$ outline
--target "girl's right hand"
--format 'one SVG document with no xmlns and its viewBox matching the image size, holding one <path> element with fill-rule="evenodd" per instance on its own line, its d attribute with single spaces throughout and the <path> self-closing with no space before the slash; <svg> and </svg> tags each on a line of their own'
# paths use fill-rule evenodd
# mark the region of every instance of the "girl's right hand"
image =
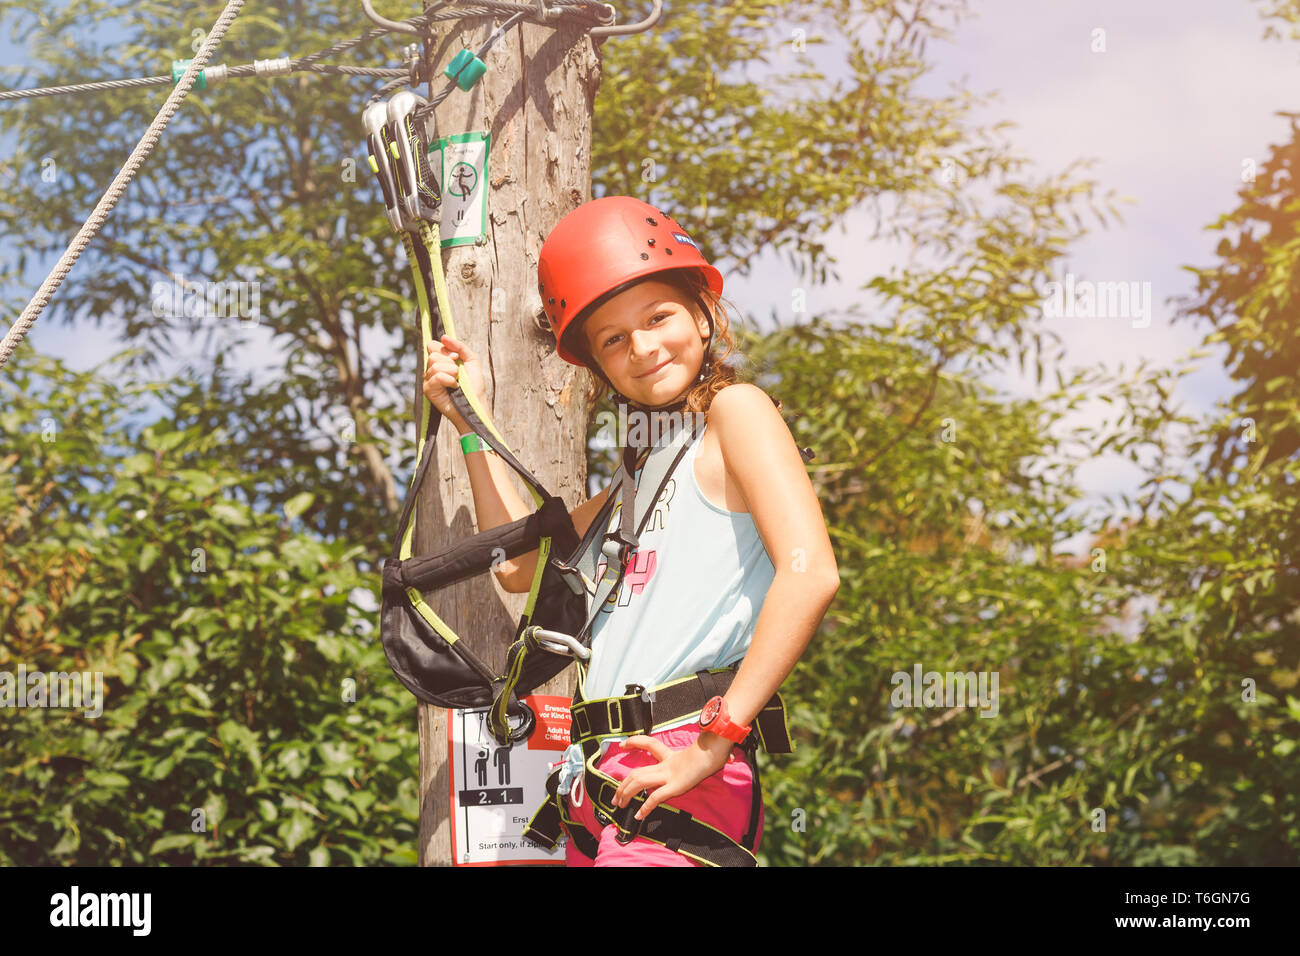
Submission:
<svg viewBox="0 0 1300 956">
<path fill-rule="evenodd" d="M 422 388 L 427 400 L 460 431 L 468 431 L 468 425 L 456 410 L 448 390 L 459 387 L 457 358 L 463 363 L 467 385 L 476 400 L 485 392 L 479 357 L 468 346 L 448 335 L 444 335 L 438 342 L 430 343 L 427 352 L 427 362 Z"/>
</svg>

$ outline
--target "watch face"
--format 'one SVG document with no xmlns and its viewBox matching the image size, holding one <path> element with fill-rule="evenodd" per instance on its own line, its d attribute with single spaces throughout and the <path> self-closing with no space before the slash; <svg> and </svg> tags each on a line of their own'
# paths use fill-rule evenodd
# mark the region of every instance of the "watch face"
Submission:
<svg viewBox="0 0 1300 956">
<path fill-rule="evenodd" d="M 721 704 L 721 699 L 715 698 L 707 702 L 701 712 L 700 721 L 701 726 L 706 726 L 714 721 L 720 712 Z"/>
</svg>

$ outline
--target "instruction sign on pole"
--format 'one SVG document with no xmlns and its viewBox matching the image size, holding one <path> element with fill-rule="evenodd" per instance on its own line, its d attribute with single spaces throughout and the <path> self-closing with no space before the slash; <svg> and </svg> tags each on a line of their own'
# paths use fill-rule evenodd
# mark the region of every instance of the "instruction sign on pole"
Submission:
<svg viewBox="0 0 1300 956">
<path fill-rule="evenodd" d="M 477 243 L 486 239 L 489 132 L 471 132 L 453 135 L 435 140 L 429 146 L 430 168 L 439 178 L 442 199 L 440 228 L 441 242 L 443 247 Z"/>
<path fill-rule="evenodd" d="M 507 748 L 497 742 L 486 725 L 487 708 L 452 709 L 448 723 L 449 759 L 451 782 L 452 861 L 454 865 L 564 864 L 564 843 L 549 851 L 523 838 L 523 828 L 547 796 L 545 784 L 552 768 L 569 745 L 570 699 L 562 696 L 529 695 L 522 699 L 536 714 L 536 725 L 528 738 Z"/>
</svg>

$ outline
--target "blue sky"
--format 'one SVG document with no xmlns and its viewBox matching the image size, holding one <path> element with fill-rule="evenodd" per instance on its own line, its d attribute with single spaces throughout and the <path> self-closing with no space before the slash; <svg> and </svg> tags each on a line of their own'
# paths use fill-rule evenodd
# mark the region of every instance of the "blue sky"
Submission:
<svg viewBox="0 0 1300 956">
<path fill-rule="evenodd" d="M 971 0 L 971 12 L 948 42 L 929 43 L 925 55 L 934 66 L 920 88 L 933 96 L 958 88 L 998 97 L 970 115 L 972 124 L 1014 123 L 1004 135 L 1043 174 L 1059 172 L 1080 157 L 1097 159 L 1083 174 L 1135 202 L 1119 206 L 1124 222 L 1104 228 L 1085 217 L 1090 233 L 1071 247 L 1065 266 L 1078 280 L 1150 282 L 1153 316 L 1145 329 L 1123 318 L 1050 319 L 1046 325 L 1061 337 L 1066 366 L 1136 367 L 1143 358 L 1152 366 L 1169 367 L 1201 342 L 1207 328 L 1184 321 L 1171 325 L 1172 297 L 1192 293 L 1195 278 L 1182 267 L 1214 264 L 1213 250 L 1222 235 L 1204 227 L 1237 205 L 1244 161 L 1264 162 L 1270 145 L 1288 140 L 1288 122 L 1273 112 L 1298 108 L 1300 44 L 1265 40 L 1257 3 L 1240 0 L 1057 0 Z M 869 239 L 873 218 L 865 211 L 850 218 L 844 234 L 828 236 L 846 282 L 809 292 L 808 309 L 841 308 L 861 298 L 860 283 L 905 261 L 906 249 Z M 729 295 L 738 302 L 787 302 L 798 280 L 777 255 L 762 257 L 749 278 L 729 277 Z M 1218 350 L 1180 383 L 1174 397 L 1189 414 L 1208 414 L 1231 389 Z M 1116 455 L 1082 464 L 1075 475 L 1095 507 L 1103 495 L 1136 494 L 1142 473 Z M 1013 370 L 985 380 L 1011 395 L 1034 395 L 1034 381 Z M 1110 407 L 1095 399 L 1062 426 L 1099 422 Z M 1104 30 L 1105 52 L 1092 52 L 1096 29 Z"/>
<path fill-rule="evenodd" d="M 1236 205 L 1244 161 L 1264 162 L 1269 145 L 1284 141 L 1288 124 L 1273 111 L 1295 108 L 1300 44 L 1265 40 L 1257 3 L 1242 0 L 1069 0 L 971 0 L 971 11 L 948 42 L 930 42 L 925 54 L 934 67 L 921 89 L 935 95 L 957 86 L 981 94 L 997 91 L 998 99 L 972 114 L 971 123 L 1014 122 L 1006 136 L 1045 176 L 1084 156 L 1097 158 L 1087 175 L 1135 202 L 1122 207 L 1123 224 L 1097 227 L 1071 249 L 1066 267 L 1080 280 L 1150 282 L 1153 311 L 1150 326 L 1138 329 L 1127 319 L 1052 319 L 1049 325 L 1062 338 L 1068 364 L 1134 368 L 1141 358 L 1166 367 L 1198 344 L 1206 330 L 1185 322 L 1171 326 L 1172 296 L 1190 293 L 1194 279 L 1182 266 L 1211 264 L 1218 236 L 1203 227 Z M 861 282 L 904 261 L 906 250 L 869 240 L 870 218 L 866 212 L 849 216 L 844 232 L 827 237 L 840 262 L 841 283 L 808 291 L 809 310 L 836 309 L 863 298 Z M 777 255 L 761 256 L 749 277 L 728 276 L 727 297 L 757 315 L 767 316 L 770 303 L 789 303 L 791 288 L 801 284 Z M 28 339 L 39 348 L 84 369 L 122 345 L 108 330 L 38 323 Z M 1135 493 L 1140 473 L 1116 457 L 1087 463 L 1076 475 L 1095 503 L 1102 494 Z M 1230 387 L 1214 358 L 1207 358 L 1196 375 L 1185 378 L 1176 397 L 1191 411 L 1207 414 Z M 1012 395 L 1034 394 L 1033 383 L 1013 373 L 990 381 Z M 10 46 L 0 22 L 0 67 L 25 62 L 25 53 Z M 1078 414 L 1093 421 L 1108 407 L 1098 401 Z M 1105 31 L 1105 52 L 1093 52 L 1097 29 Z M 260 366 L 255 338 L 247 351 L 250 364 Z M 8 86 L 13 73 L 0 71 L 0 86 Z"/>
</svg>

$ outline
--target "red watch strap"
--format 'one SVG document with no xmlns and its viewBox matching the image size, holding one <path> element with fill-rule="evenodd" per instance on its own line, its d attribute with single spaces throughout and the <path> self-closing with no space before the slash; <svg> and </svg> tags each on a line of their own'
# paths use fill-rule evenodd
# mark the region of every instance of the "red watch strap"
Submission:
<svg viewBox="0 0 1300 956">
<path fill-rule="evenodd" d="M 738 744 L 742 743 L 751 730 L 751 725 L 739 725 L 730 719 L 725 699 L 718 696 L 706 703 L 702 716 L 701 726 L 702 730 L 714 733 Z M 706 724 L 703 721 L 704 713 L 716 702 L 718 711 L 713 720 Z"/>
</svg>

